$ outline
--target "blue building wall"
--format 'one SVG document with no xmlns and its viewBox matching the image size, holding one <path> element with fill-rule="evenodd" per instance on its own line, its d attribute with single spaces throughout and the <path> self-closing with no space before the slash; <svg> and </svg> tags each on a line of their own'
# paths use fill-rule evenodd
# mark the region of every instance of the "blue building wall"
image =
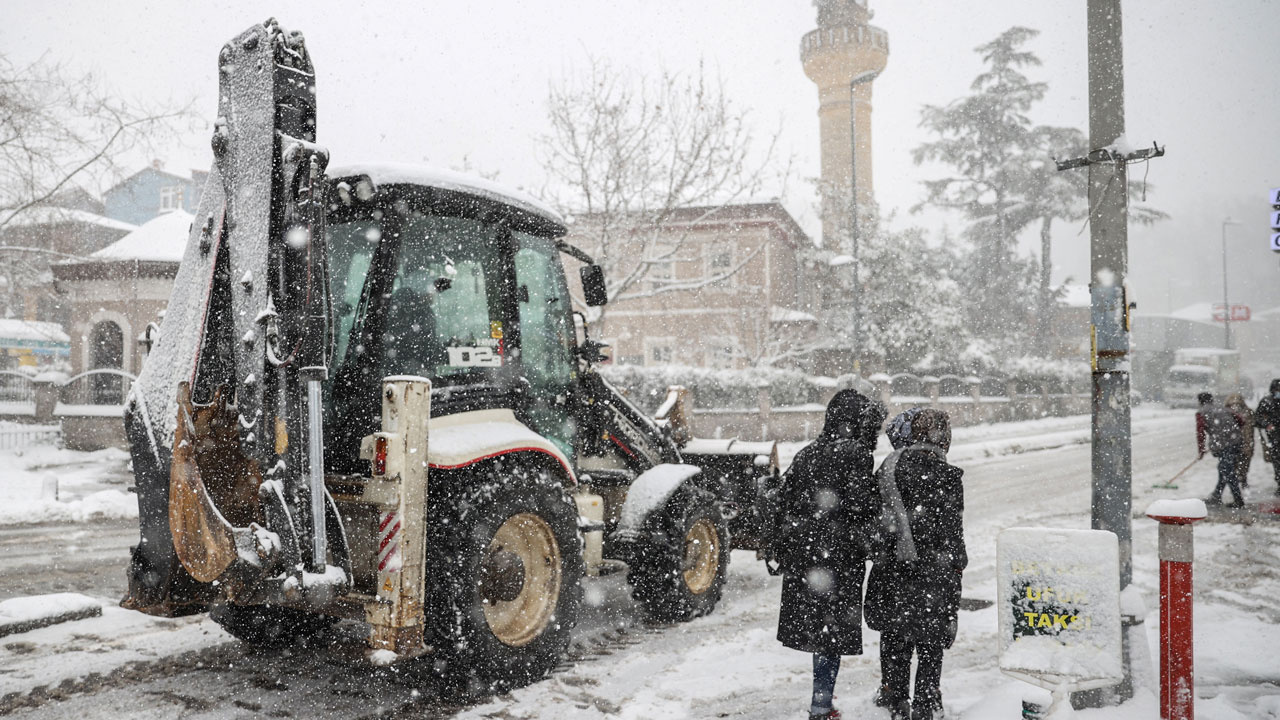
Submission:
<svg viewBox="0 0 1280 720">
<path fill-rule="evenodd" d="M 180 198 L 175 199 L 173 209 L 180 208 L 191 213 L 195 212 L 207 173 L 197 172 L 197 179 L 181 177 L 150 166 L 138 172 L 105 192 L 103 200 L 105 217 L 140 225 L 158 216 L 162 211 L 162 200 L 168 187 L 170 193 L 180 193 Z"/>
</svg>

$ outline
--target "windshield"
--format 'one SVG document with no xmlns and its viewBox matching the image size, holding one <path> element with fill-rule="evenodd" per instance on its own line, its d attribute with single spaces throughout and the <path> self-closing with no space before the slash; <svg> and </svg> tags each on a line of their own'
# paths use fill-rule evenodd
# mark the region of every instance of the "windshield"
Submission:
<svg viewBox="0 0 1280 720">
<path fill-rule="evenodd" d="M 434 387 L 498 384 L 498 375 L 507 371 L 506 312 L 511 300 L 510 231 L 489 219 L 437 214 L 426 201 L 426 192 L 381 190 L 377 202 L 336 210 L 330 220 L 328 236 L 331 292 L 334 300 L 335 347 L 327 393 L 326 449 L 333 462 L 352 455 L 360 437 L 376 429 L 380 413 L 379 386 L 384 376 L 415 375 L 431 378 Z"/>
<path fill-rule="evenodd" d="M 379 378 L 390 375 L 422 375 L 438 383 L 456 382 L 464 376 L 481 376 L 504 364 L 502 294 L 505 269 L 498 226 L 477 220 L 379 209 L 370 215 L 332 224 L 330 229 L 331 277 L 336 316 L 335 378 L 355 373 Z"/>
</svg>

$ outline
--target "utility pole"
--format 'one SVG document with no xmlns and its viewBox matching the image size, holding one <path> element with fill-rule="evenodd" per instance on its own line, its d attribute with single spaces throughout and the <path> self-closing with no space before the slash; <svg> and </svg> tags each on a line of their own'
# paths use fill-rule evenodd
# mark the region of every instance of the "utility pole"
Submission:
<svg viewBox="0 0 1280 720">
<path fill-rule="evenodd" d="M 1222 220 L 1222 258 L 1224 325 L 1224 349 L 1230 350 L 1232 345 L 1231 338 L 1231 308 L 1228 298 L 1227 269 L 1227 226 L 1240 224 L 1229 217 Z"/>
<path fill-rule="evenodd" d="M 1127 272 L 1127 172 L 1124 160 L 1089 164 L 1089 207 L 1094 208 L 1091 220 L 1091 315 L 1093 322 L 1092 401 L 1092 486 L 1091 527 L 1112 531 L 1118 536 L 1121 556 L 1121 588 L 1131 583 L 1131 444 L 1128 305 L 1125 288 Z M 1089 0 L 1087 5 L 1089 114 L 1090 148 L 1109 147 L 1124 135 L 1124 85 L 1121 10 L 1120 0 Z M 1097 337 L 1104 328 L 1106 337 Z"/>
<path fill-rule="evenodd" d="M 1125 132 L 1121 0 L 1087 0 L 1089 115 L 1089 155 L 1057 163 L 1059 170 L 1088 166 L 1091 243 L 1092 453 L 1091 528 L 1114 532 L 1119 542 L 1121 592 L 1132 580 L 1130 364 L 1130 308 L 1126 288 L 1127 264 L 1127 163 L 1163 155 L 1163 149 L 1156 146 L 1133 152 L 1118 144 Z M 1128 626 L 1124 630 L 1124 680 L 1119 686 L 1073 694 L 1073 702 L 1077 707 L 1111 705 L 1132 697 Z M 1140 616 L 1127 622 L 1143 622 Z"/>
</svg>

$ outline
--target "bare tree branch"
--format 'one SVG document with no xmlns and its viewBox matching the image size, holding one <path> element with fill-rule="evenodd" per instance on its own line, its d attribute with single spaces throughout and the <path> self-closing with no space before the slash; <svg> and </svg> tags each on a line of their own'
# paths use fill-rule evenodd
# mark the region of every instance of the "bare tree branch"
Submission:
<svg viewBox="0 0 1280 720">
<path fill-rule="evenodd" d="M 681 255 L 693 234 L 693 228 L 730 204 L 752 197 L 777 176 L 775 157 L 780 132 L 774 132 L 758 152 L 747 112 L 731 103 L 720 80 L 709 78 L 701 64 L 694 75 L 664 73 L 656 82 L 612 67 L 592 57 L 583 71 L 550 87 L 547 106 L 552 131 L 539 143 L 551 190 L 543 193 L 571 219 L 580 241 L 605 269 L 611 300 L 626 300 L 682 290 L 694 290 L 725 279 L 740 271 L 755 254 L 736 262 L 729 271 L 695 281 L 651 280 L 651 269 Z M 649 289 L 639 289 L 641 282 L 652 283 Z M 699 210 L 692 218 L 686 217 L 694 207 Z"/>
</svg>

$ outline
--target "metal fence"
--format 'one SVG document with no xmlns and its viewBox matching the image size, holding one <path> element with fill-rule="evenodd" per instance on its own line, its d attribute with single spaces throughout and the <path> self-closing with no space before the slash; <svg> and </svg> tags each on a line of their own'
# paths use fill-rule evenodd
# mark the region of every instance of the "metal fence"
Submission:
<svg viewBox="0 0 1280 720">
<path fill-rule="evenodd" d="M 26 447 L 37 444 L 53 444 L 59 440 L 61 433 L 61 427 L 56 425 L 50 426 L 32 425 L 30 426 L 8 427 L 0 428 L 0 450 L 5 450 Z"/>
<path fill-rule="evenodd" d="M 120 406 L 124 404 L 132 382 L 137 378 L 131 374 L 120 370 L 101 368 L 84 372 L 69 379 L 61 386 L 59 401 L 65 405 Z"/>
<path fill-rule="evenodd" d="M 30 377 L 21 373 L 10 371 L 0 371 L 0 404 L 26 405 L 30 404 L 34 408 L 34 386 Z"/>
</svg>

